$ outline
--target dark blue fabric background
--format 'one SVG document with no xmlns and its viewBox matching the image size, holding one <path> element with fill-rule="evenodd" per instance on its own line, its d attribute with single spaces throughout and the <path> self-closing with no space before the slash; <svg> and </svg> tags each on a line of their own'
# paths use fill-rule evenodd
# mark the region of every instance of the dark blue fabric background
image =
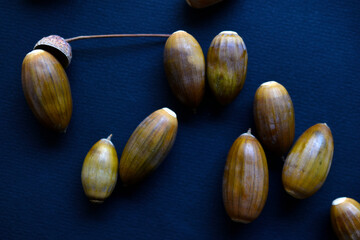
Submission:
<svg viewBox="0 0 360 240">
<path fill-rule="evenodd" d="M 0 193 L 0 239 L 336 239 L 331 227 L 329 210 L 333 199 L 345 196 L 360 200 L 359 174 L 360 170 L 359 125 L 360 81 L 360 2 L 356 0 L 321 0 L 317 1 L 273 0 L 227 0 L 213 7 L 201 10 L 193 10 L 182 0 L 161 1 L 125 0 L 119 1 L 41 0 L 0 1 L 1 93 L 0 122 L 1 128 Z M 66 135 L 53 134 L 40 126 L 27 105 L 21 88 L 21 64 L 24 57 L 38 40 L 50 34 L 57 34 L 66 38 L 80 35 L 112 33 L 171 33 L 181 28 L 194 36 L 202 46 L 205 56 L 213 37 L 223 30 L 237 31 L 245 41 L 249 53 L 248 72 L 244 88 L 236 100 L 227 107 L 219 107 L 209 93 L 195 114 L 180 105 L 170 92 L 163 68 L 163 50 L 165 39 L 114 39 L 86 40 L 72 43 L 73 61 L 67 71 L 72 90 L 74 108 L 71 122 Z M 296 138 L 309 127 L 320 122 L 326 122 L 333 132 L 335 149 L 332 167 L 324 185 L 314 196 L 301 201 L 293 199 L 284 192 L 281 180 L 282 160 L 268 155 L 270 182 L 268 199 L 260 217 L 251 224 L 245 225 L 232 223 L 226 215 L 222 202 L 222 176 L 227 153 L 234 140 L 242 133 L 254 127 L 252 108 L 254 94 L 259 84 L 271 80 L 278 81 L 286 87 L 293 100 L 296 119 Z M 179 124 L 178 135 L 172 151 L 157 171 L 136 188 L 124 189 L 118 186 L 110 198 L 98 206 L 90 204 L 83 192 L 80 176 L 84 156 L 95 142 L 111 133 L 119 156 L 128 138 L 136 127 L 147 115 L 164 106 L 171 108 L 178 114 Z"/>
</svg>

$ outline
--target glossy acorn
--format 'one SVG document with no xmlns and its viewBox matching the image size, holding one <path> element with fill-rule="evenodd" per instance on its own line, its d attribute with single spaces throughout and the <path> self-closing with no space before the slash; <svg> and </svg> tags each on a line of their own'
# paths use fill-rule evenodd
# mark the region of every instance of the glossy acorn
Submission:
<svg viewBox="0 0 360 240">
<path fill-rule="evenodd" d="M 81 174 L 81 178 L 84 191 L 89 200 L 94 203 L 102 203 L 105 199 L 109 197 L 113 191 L 116 184 L 118 172 L 118 159 L 116 151 L 114 146 L 111 140 L 111 134 L 107 139 L 103 138 L 93 145 L 93 146 L 87 154 L 84 161 Z"/>
<path fill-rule="evenodd" d="M 164 62 L 165 72 L 171 89 L 174 95 L 184 104 L 192 108 L 196 108 L 202 100 L 205 89 L 205 60 L 203 52 L 199 44 L 193 36 L 184 31 L 180 30 L 173 33 L 166 41 L 164 53 Z"/>
<path fill-rule="evenodd" d="M 319 123 L 306 130 L 298 139 L 290 151 L 285 161 L 282 174 L 282 182 L 287 193 L 296 198 L 301 199 L 309 197 L 319 190 L 325 182 L 331 166 L 333 156 L 334 146 L 332 134 L 330 128 L 325 124 L 321 124 Z"/>
<path fill-rule="evenodd" d="M 130 137 L 124 149 L 120 160 L 119 173 L 122 182 L 125 186 L 132 185 L 141 181 L 158 167 L 166 157 L 173 145 L 176 137 L 178 125 L 176 114 L 171 110 L 167 108 L 163 108 L 156 111 L 151 114 L 140 123 Z"/>
<path fill-rule="evenodd" d="M 286 89 L 280 84 L 274 81 L 266 82 L 260 85 L 255 94 L 254 103 L 254 117 L 257 133 L 260 141 L 266 149 L 280 156 L 286 155 L 290 148 L 293 142 L 295 133 L 295 119 L 293 103 Z"/>
<path fill-rule="evenodd" d="M 186 1 L 191 7 L 196 8 L 204 8 L 215 4 L 224 1 L 222 0 L 186 0 Z"/>
<path fill-rule="evenodd" d="M 72 51 L 69 42 L 86 39 L 124 37 L 164 37 L 168 38 L 170 34 L 108 34 L 106 35 L 89 35 L 81 36 L 65 39 L 56 35 L 52 35 L 42 38 L 34 47 L 35 50 L 26 55 L 22 65 L 22 83 L 24 94 L 29 105 L 34 114 L 42 124 L 53 130 L 61 132 L 65 132 L 70 121 L 72 113 L 72 100 L 69 81 L 64 70 L 70 63 L 72 58 Z"/>
<path fill-rule="evenodd" d="M 52 35 L 39 41 L 36 45 L 34 50 L 27 54 L 24 59 L 22 65 L 22 86 L 25 97 L 32 111 L 39 121 L 45 126 L 53 130 L 60 132 L 65 132 L 69 124 L 72 113 L 72 99 L 70 85 L 64 67 L 70 63 L 71 59 L 71 47 L 64 39 L 58 36 Z"/>
<path fill-rule="evenodd" d="M 332 203 L 331 212 L 331 220 L 333 229 L 340 240 L 356 240 L 360 239 L 360 204 L 356 200 L 345 197 L 335 199 Z"/>
<path fill-rule="evenodd" d="M 263 148 L 257 139 L 249 132 L 245 133 L 236 139 L 231 148 L 228 154 L 224 172 L 223 183 L 223 200 L 226 211 L 229 217 L 235 222 L 248 223 L 256 219 L 260 214 L 265 204 L 267 198 L 269 185 L 268 169 L 266 157 Z"/>
<path fill-rule="evenodd" d="M 246 79 L 248 56 L 246 47 L 243 40 L 236 32 L 230 31 L 223 31 L 216 36 L 213 40 L 208 51 L 207 58 L 207 77 L 210 88 L 218 101 L 223 105 L 228 104 L 233 101 L 242 89 Z"/>
</svg>

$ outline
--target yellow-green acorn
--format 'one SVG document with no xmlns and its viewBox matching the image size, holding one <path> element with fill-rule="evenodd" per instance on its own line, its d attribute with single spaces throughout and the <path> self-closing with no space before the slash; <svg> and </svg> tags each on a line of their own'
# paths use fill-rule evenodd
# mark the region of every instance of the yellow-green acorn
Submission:
<svg viewBox="0 0 360 240">
<path fill-rule="evenodd" d="M 332 134 L 330 128 L 325 124 L 316 124 L 305 131 L 296 142 L 290 151 L 287 157 L 283 168 L 282 179 L 284 187 L 287 193 L 296 198 L 303 199 L 311 196 L 321 188 L 325 181 L 329 172 L 333 156 L 334 146 Z"/>
<path fill-rule="evenodd" d="M 267 160 L 263 148 L 257 139 L 249 132 L 245 133 L 236 139 L 231 148 L 228 154 L 227 161 L 225 167 L 223 181 L 223 199 L 225 208 L 227 213 L 232 220 L 236 222 L 247 223 L 251 222 L 259 216 L 265 204 L 267 198 L 269 185 Z"/>
<path fill-rule="evenodd" d="M 86 195 L 91 202 L 97 203 L 101 203 L 110 196 L 116 184 L 118 171 L 118 159 L 116 151 L 114 146 L 111 140 L 111 135 L 106 139 L 104 138 L 95 143 L 86 156 L 83 165 L 81 175 L 82 184 Z"/>
<path fill-rule="evenodd" d="M 140 123 L 130 137 L 123 151 L 120 161 L 119 172 L 121 180 L 124 185 L 131 185 L 139 182 L 158 167 L 166 157 L 173 145 L 176 137 L 178 125 L 176 114 L 171 110 L 167 108 L 163 108 L 156 111 L 151 114 Z"/>
<path fill-rule="evenodd" d="M 242 89 L 246 79 L 248 56 L 246 47 L 242 38 L 234 31 L 223 31 L 216 36 L 213 40 L 208 51 L 207 58 L 207 76 L 210 88 L 218 101 L 222 104 L 227 104 L 233 101 Z"/>
<path fill-rule="evenodd" d="M 360 204 L 355 200 L 350 198 L 344 197 L 335 199 L 332 203 L 331 210 L 331 220 L 333 228 L 337 236 L 341 240 L 356 240 L 360 239 Z"/>
<path fill-rule="evenodd" d="M 190 107 L 195 108 L 199 105 L 203 98 L 205 87 L 205 60 L 203 52 L 200 45 L 193 36 L 184 31 L 180 30 L 173 33 L 167 40 L 164 51 L 164 62 L 165 72 L 171 89 L 174 95 L 184 104 Z"/>
</svg>

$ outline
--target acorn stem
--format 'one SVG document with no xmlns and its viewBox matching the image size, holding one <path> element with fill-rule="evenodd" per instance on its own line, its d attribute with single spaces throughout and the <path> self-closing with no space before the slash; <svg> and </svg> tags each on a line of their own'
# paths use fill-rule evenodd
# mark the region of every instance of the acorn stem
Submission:
<svg viewBox="0 0 360 240">
<path fill-rule="evenodd" d="M 169 34 L 107 34 L 105 35 L 95 35 L 79 36 L 71 38 L 65 39 L 65 41 L 69 43 L 70 42 L 78 40 L 88 39 L 99 38 L 111 38 L 130 37 L 165 37 L 167 38 L 171 35 Z"/>
<path fill-rule="evenodd" d="M 111 133 L 107 138 L 107 140 L 111 141 L 112 135 Z"/>
</svg>

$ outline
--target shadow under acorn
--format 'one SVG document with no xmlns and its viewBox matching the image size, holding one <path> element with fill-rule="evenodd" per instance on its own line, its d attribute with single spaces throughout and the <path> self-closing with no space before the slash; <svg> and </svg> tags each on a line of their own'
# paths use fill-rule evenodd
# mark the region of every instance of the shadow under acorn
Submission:
<svg viewBox="0 0 360 240">
<path fill-rule="evenodd" d="M 64 141 L 61 140 L 66 137 L 66 133 L 60 133 L 47 128 L 40 123 L 36 118 L 30 109 L 24 97 L 20 97 L 23 99 L 19 99 L 19 103 L 18 106 L 20 106 L 22 110 L 21 111 L 22 114 L 19 114 L 16 116 L 22 119 L 17 119 L 14 121 L 24 122 L 18 126 L 21 132 L 26 132 L 28 136 L 31 136 L 31 141 L 35 141 L 41 146 L 45 148 L 60 148 Z"/>
</svg>

